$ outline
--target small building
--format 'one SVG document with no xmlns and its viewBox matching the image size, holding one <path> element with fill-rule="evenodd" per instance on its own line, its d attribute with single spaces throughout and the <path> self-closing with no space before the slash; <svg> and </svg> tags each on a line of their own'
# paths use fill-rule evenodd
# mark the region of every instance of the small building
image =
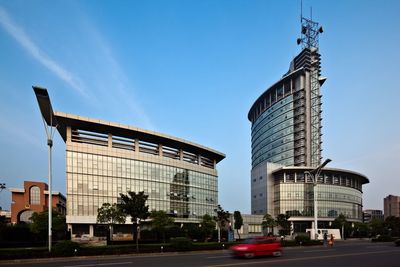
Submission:
<svg viewBox="0 0 400 267">
<path fill-rule="evenodd" d="M 21 222 L 31 222 L 31 217 L 34 212 L 42 212 L 48 209 L 48 198 L 49 193 L 47 184 L 43 182 L 29 181 L 24 181 L 24 188 L 21 189 L 17 188 L 10 188 L 10 192 L 12 193 L 11 214 L 11 223 L 15 224 Z M 53 209 L 55 209 L 59 212 L 64 215 L 66 214 L 66 197 L 59 192 L 52 191 L 52 203 Z"/>
<path fill-rule="evenodd" d="M 368 223 L 372 221 L 374 219 L 378 219 L 383 221 L 384 219 L 384 215 L 382 210 L 368 209 L 363 211 L 363 221 L 364 223 Z"/>
<path fill-rule="evenodd" d="M 263 215 L 241 214 L 243 220 L 243 224 L 241 228 L 240 228 L 238 232 L 235 228 L 234 231 L 234 238 L 237 239 L 245 239 L 251 237 L 257 236 L 261 236 L 267 234 L 265 231 L 263 231 L 262 223 L 264 215 Z M 230 219 L 232 223 L 233 226 L 234 224 L 234 219 L 233 214 Z"/>
<path fill-rule="evenodd" d="M 4 219 L 3 223 L 7 224 L 11 223 L 11 212 L 7 210 L 1 210 L 0 208 L 0 217 L 3 216 L 4 216 Z"/>
</svg>

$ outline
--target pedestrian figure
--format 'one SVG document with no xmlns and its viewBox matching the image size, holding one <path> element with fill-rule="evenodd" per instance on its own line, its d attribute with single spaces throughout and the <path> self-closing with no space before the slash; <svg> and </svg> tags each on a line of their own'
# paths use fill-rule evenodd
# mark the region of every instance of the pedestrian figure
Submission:
<svg viewBox="0 0 400 267">
<path fill-rule="evenodd" d="M 334 244 L 334 237 L 332 233 L 330 237 L 329 244 L 332 248 Z"/>
<path fill-rule="evenodd" d="M 324 247 L 327 247 L 327 244 L 328 240 L 327 242 L 328 236 L 327 238 L 327 233 L 325 232 L 323 236 L 323 243 Z"/>
</svg>

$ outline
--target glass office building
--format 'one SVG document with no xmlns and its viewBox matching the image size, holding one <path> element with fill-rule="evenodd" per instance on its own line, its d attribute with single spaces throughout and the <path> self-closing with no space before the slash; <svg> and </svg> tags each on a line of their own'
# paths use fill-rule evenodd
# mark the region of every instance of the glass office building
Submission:
<svg viewBox="0 0 400 267">
<path fill-rule="evenodd" d="M 297 43 L 305 43 L 301 51 L 290 63 L 289 69 L 280 79 L 261 94 L 252 105 L 248 114 L 248 118 L 251 123 L 251 151 L 252 159 L 251 182 L 251 214 L 270 214 L 275 217 L 279 214 L 288 214 L 293 224 L 294 231 L 305 231 L 306 228 L 310 228 L 316 212 L 320 223 L 332 221 L 342 213 L 351 221 L 362 221 L 362 185 L 369 182 L 368 178 L 361 174 L 347 170 L 332 168 L 323 168 L 319 176 L 315 187 L 319 211 L 314 211 L 314 187 L 310 176 L 305 173 L 313 170 L 321 164 L 322 154 L 322 122 L 322 104 L 320 90 L 326 79 L 321 74 L 321 58 L 318 47 L 318 33 L 323 31 L 316 22 L 302 18 L 302 36 Z"/>
<path fill-rule="evenodd" d="M 224 154 L 209 148 L 181 139 L 163 134 L 134 127 L 53 111 L 49 103 L 39 101 L 42 114 L 47 123 L 55 125 L 66 144 L 67 223 L 73 234 L 87 234 L 91 236 L 96 235 L 94 225 L 96 224 L 97 210 L 104 203 L 118 203 L 121 192 L 125 194 L 129 191 L 139 192 L 143 191 L 149 196 L 147 203 L 149 210 L 164 210 L 178 222 L 183 223 L 193 222 L 198 223 L 205 214 L 214 214 L 218 203 L 218 178 L 216 164 L 225 158 Z M 53 123 L 48 116 L 49 109 L 53 115 Z M 47 91 L 40 91 L 36 93 L 47 95 Z M 126 223 L 131 223 L 129 218 Z"/>
</svg>

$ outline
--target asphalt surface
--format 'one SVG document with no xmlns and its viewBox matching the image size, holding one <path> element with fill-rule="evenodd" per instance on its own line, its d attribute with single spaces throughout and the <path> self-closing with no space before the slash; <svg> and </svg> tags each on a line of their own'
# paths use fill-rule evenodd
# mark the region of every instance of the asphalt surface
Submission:
<svg viewBox="0 0 400 267">
<path fill-rule="evenodd" d="M 264 257 L 252 259 L 239 259 L 230 257 L 229 250 L 198 252 L 131 255 L 109 256 L 81 257 L 46 259 L 17 260 L 9 261 L 0 261 L 0 266 L 25 266 L 50 267 L 54 266 L 61 267 L 83 267 L 102 266 L 106 267 L 117 266 L 143 266 L 147 267 L 160 266 L 166 267 L 171 266 L 175 267 L 184 266 L 222 267 L 225 266 L 294 266 L 298 267 L 323 266 L 338 266 L 343 267 L 347 266 L 380 267 L 400 267 L 400 247 L 395 247 L 393 243 L 372 243 L 368 241 L 343 241 L 335 243 L 334 247 L 325 247 L 321 246 L 307 247 L 283 248 L 283 255 L 280 257 Z"/>
</svg>

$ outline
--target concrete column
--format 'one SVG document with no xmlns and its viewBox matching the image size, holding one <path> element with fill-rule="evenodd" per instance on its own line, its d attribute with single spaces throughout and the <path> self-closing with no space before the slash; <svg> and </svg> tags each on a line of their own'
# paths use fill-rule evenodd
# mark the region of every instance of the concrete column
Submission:
<svg viewBox="0 0 400 267">
<path fill-rule="evenodd" d="M 158 147 L 159 156 L 162 157 L 163 155 L 162 144 L 159 144 Z"/>
<path fill-rule="evenodd" d="M 108 147 L 111 148 L 112 148 L 112 135 L 110 132 L 108 135 Z"/>
<path fill-rule="evenodd" d="M 139 153 L 139 139 L 135 139 L 135 144 L 134 142 L 135 149 L 134 147 L 135 153 Z"/>
<path fill-rule="evenodd" d="M 89 225 L 89 236 L 92 237 L 94 236 L 94 229 L 93 225 Z"/>
<path fill-rule="evenodd" d="M 183 151 L 181 148 L 179 151 L 179 155 L 181 162 L 183 159 Z"/>
<path fill-rule="evenodd" d="M 66 133 L 67 136 L 66 141 L 67 143 L 71 142 L 72 136 L 72 131 L 70 126 L 67 126 Z"/>
</svg>

